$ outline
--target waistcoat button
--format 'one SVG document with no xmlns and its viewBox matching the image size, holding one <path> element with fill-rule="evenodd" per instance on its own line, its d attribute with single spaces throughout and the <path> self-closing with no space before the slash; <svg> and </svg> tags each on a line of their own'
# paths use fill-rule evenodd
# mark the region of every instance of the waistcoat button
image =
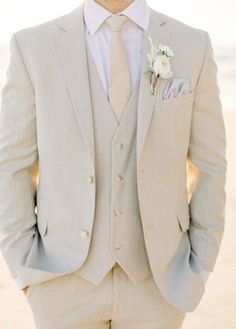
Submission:
<svg viewBox="0 0 236 329">
<path fill-rule="evenodd" d="M 123 212 L 119 209 L 117 208 L 115 209 L 114 210 L 114 215 L 117 216 Z"/>
<path fill-rule="evenodd" d="M 123 176 L 120 174 L 117 175 L 117 180 L 122 181 L 124 180 L 124 176 Z"/>
<path fill-rule="evenodd" d="M 116 145 L 118 149 L 122 149 L 123 148 L 123 144 L 121 143 L 117 143 Z"/>
</svg>

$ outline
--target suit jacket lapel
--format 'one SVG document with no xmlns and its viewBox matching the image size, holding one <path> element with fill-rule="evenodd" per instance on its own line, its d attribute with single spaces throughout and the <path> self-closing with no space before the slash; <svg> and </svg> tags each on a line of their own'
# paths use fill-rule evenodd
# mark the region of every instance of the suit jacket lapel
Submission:
<svg viewBox="0 0 236 329">
<path fill-rule="evenodd" d="M 142 58 L 139 95 L 138 104 L 137 134 L 137 161 L 139 160 L 141 153 L 150 124 L 153 111 L 155 103 L 159 97 L 161 97 L 163 88 L 166 82 L 166 79 L 158 78 L 158 86 L 156 94 L 153 96 L 150 92 L 150 75 L 148 66 L 147 53 L 150 52 L 150 44 L 148 38 L 149 35 L 154 41 L 158 40 L 158 42 L 165 44 L 170 45 L 169 42 L 171 34 L 166 25 L 165 17 L 151 9 L 150 8 L 150 21 L 148 30 L 143 32 Z"/>
<path fill-rule="evenodd" d="M 56 40 L 66 82 L 73 106 L 76 118 L 83 136 L 84 140 L 87 145 L 90 152 L 93 163 L 94 165 L 94 132 L 92 112 L 90 90 L 88 72 L 86 48 L 86 45 L 83 16 L 83 10 L 84 2 L 79 7 L 70 14 L 64 17 L 66 18 L 60 28 L 60 32 Z"/>
<path fill-rule="evenodd" d="M 94 130 L 92 112 L 87 60 L 86 45 L 83 16 L 84 2 L 79 7 L 70 14 L 65 16 L 65 20 L 60 26 L 59 33 L 56 40 L 66 82 L 73 106 L 77 120 L 85 142 L 90 150 L 91 158 L 94 164 L 95 159 L 94 150 Z M 147 36 L 151 36 L 154 41 L 157 40 L 164 44 L 169 44 L 171 33 L 167 28 L 165 17 L 150 9 L 150 21 L 148 30 L 143 32 L 143 38 L 140 83 L 139 97 L 138 102 L 137 135 L 137 161 L 139 160 L 151 120 L 152 115 L 155 103 L 160 96 L 161 98 L 161 92 L 166 80 L 159 78 L 157 92 L 154 96 L 150 94 L 150 75 L 148 65 L 147 54 L 150 50 L 150 45 Z"/>
</svg>

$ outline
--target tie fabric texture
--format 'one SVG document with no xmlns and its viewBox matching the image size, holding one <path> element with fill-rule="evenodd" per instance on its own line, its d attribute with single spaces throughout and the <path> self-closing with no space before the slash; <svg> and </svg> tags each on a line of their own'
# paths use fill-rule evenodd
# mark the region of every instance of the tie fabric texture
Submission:
<svg viewBox="0 0 236 329">
<path fill-rule="evenodd" d="M 129 19 L 127 16 L 121 15 L 111 15 L 106 21 L 109 25 L 112 31 L 111 40 L 109 50 L 109 90 L 108 95 L 110 104 L 116 116 L 118 121 L 120 121 L 120 119 L 129 99 L 131 92 L 131 86 L 129 70 L 127 51 L 123 39 L 121 32 L 124 25 Z"/>
</svg>

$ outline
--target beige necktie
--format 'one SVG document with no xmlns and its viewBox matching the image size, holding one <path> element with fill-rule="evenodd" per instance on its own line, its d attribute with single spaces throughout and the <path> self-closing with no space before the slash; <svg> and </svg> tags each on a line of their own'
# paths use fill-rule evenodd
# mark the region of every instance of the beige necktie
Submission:
<svg viewBox="0 0 236 329">
<path fill-rule="evenodd" d="M 113 15 L 108 18 L 107 21 L 112 31 L 109 53 L 109 91 L 108 90 L 110 104 L 118 120 L 119 121 L 129 99 L 131 91 L 129 71 L 127 51 L 124 43 L 123 38 L 121 33 L 123 25 L 128 21 L 128 17 L 123 15 Z"/>
</svg>

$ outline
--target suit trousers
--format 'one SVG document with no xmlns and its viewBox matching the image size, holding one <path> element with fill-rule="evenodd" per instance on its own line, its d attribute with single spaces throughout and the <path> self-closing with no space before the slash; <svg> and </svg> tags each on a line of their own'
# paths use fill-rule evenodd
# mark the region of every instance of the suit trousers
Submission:
<svg viewBox="0 0 236 329">
<path fill-rule="evenodd" d="M 160 292 L 152 276 L 151 276 L 137 284 L 134 284 L 120 266 L 116 263 L 102 281 L 97 286 L 73 273 L 73 272 L 47 281 L 30 286 L 26 292 L 26 297 L 33 314 L 34 319 L 37 329 L 106 329 L 110 328 L 119 329 L 180 329 L 186 313 L 170 304 L 166 301 Z"/>
</svg>

